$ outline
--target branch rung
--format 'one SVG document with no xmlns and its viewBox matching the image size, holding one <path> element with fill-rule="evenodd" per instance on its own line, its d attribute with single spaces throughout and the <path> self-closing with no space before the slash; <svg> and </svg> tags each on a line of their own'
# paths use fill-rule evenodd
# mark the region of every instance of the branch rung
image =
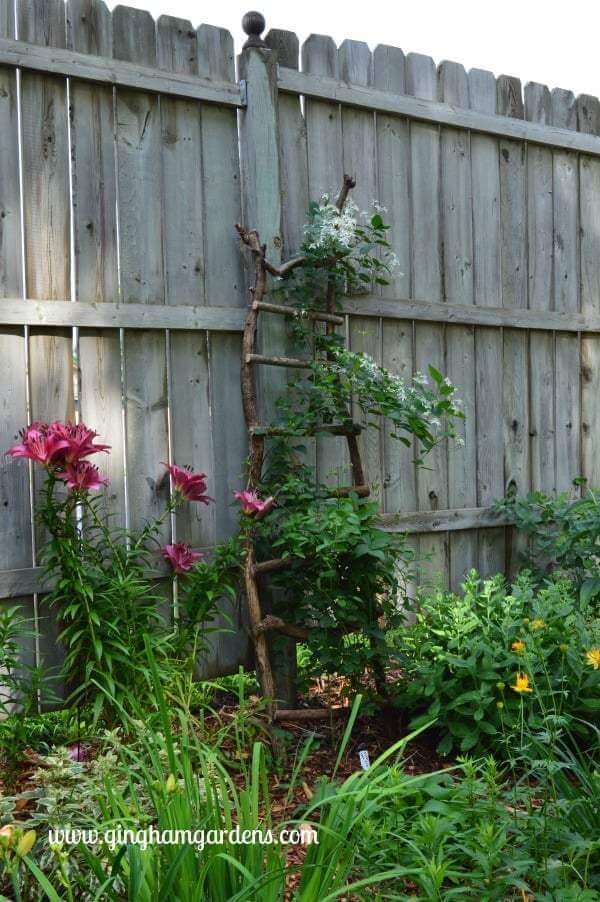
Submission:
<svg viewBox="0 0 600 902">
<path fill-rule="evenodd" d="M 255 635 L 259 635 L 265 632 L 272 631 L 276 631 L 301 641 L 305 641 L 309 636 L 309 630 L 299 625 L 288 623 L 282 619 L 273 615 L 267 615 L 255 626 L 254 631 Z"/>
<path fill-rule="evenodd" d="M 289 316 L 298 319 L 307 319 L 313 321 L 329 322 L 339 325 L 343 325 L 345 321 L 343 316 L 328 313 L 309 310 L 310 311 L 304 311 L 294 308 L 288 306 L 256 301 L 253 305 L 254 309 Z"/>
<path fill-rule="evenodd" d="M 296 559 L 288 557 L 289 558 L 276 558 L 256 563 L 253 570 L 254 576 L 258 577 L 268 573 L 276 572 L 281 570 L 286 569 L 292 565 Z"/>
<path fill-rule="evenodd" d="M 294 358 L 263 355 L 251 353 L 246 355 L 245 359 L 247 364 L 257 364 L 296 368 L 309 368 L 311 365 L 311 361 Z"/>
</svg>

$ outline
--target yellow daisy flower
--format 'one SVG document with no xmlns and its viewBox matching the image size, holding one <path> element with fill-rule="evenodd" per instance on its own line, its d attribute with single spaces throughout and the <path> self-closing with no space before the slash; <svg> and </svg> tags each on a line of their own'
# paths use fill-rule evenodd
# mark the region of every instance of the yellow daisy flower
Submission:
<svg viewBox="0 0 600 902">
<path fill-rule="evenodd" d="M 520 640 L 516 640 L 518 641 L 513 642 L 511 646 L 512 650 L 518 653 L 520 653 L 524 651 L 526 646 L 524 642 Z"/>
<path fill-rule="evenodd" d="M 516 680 L 515 685 L 511 685 L 512 689 L 520 694 L 533 692 L 533 689 L 529 685 L 529 676 L 525 673 L 520 672 L 516 674 Z"/>
<path fill-rule="evenodd" d="M 586 659 L 589 665 L 593 667 L 596 670 L 600 669 L 600 647 L 596 648 L 593 648 L 586 653 Z"/>
<path fill-rule="evenodd" d="M 530 626 L 532 630 L 540 630 L 546 627 L 546 622 L 542 619 L 535 619 L 531 621 Z"/>
</svg>

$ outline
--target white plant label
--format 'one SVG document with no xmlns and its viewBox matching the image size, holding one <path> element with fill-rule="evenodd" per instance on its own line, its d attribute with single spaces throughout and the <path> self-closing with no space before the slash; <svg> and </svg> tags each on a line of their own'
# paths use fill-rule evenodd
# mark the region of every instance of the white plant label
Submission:
<svg viewBox="0 0 600 902">
<path fill-rule="evenodd" d="M 370 762 L 369 753 L 367 750 L 359 750 L 359 756 L 360 764 L 363 770 L 368 770 L 370 766 Z"/>
</svg>

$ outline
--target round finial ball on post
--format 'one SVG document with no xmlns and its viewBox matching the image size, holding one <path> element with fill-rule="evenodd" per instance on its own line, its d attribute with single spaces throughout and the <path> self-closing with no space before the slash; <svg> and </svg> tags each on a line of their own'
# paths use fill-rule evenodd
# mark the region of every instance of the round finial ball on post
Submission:
<svg viewBox="0 0 600 902">
<path fill-rule="evenodd" d="M 249 11 L 244 16 L 242 20 L 242 29 L 248 38 L 242 49 L 253 47 L 266 48 L 267 46 L 261 36 L 266 26 L 266 22 L 264 17 L 259 11 Z"/>
</svg>

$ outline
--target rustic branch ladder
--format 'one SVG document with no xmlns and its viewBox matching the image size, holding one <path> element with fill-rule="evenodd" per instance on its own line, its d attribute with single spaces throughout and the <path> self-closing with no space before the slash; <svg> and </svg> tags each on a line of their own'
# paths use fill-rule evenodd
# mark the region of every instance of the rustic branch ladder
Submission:
<svg viewBox="0 0 600 902">
<path fill-rule="evenodd" d="M 259 316 L 262 310 L 291 318 L 299 315 L 299 311 L 287 306 L 270 304 L 264 300 L 268 292 L 268 274 L 280 277 L 302 263 L 302 258 L 295 258 L 279 267 L 266 259 L 266 246 L 261 244 L 259 232 L 247 230 L 238 225 L 237 230 L 244 245 L 250 250 L 254 265 L 254 285 L 250 288 L 251 302 L 246 319 L 242 344 L 241 384 L 243 408 L 249 439 L 248 489 L 255 492 L 261 479 L 266 438 L 272 434 L 282 435 L 282 429 L 260 422 L 255 366 L 264 365 L 305 368 L 310 366 L 310 361 L 278 356 L 257 354 Z M 272 629 L 297 639 L 308 639 L 308 629 L 289 624 L 274 616 L 264 617 L 260 597 L 260 578 L 269 573 L 283 569 L 292 563 L 291 559 L 280 559 L 258 562 L 251 532 L 247 538 L 244 575 L 250 628 L 260 685 L 264 696 L 269 700 L 270 712 L 275 719 L 289 719 L 304 711 L 276 710 L 276 689 L 266 633 Z M 346 438 L 351 464 L 352 484 L 332 491 L 332 496 L 342 497 L 353 492 L 364 498 L 369 495 L 357 437 L 361 426 L 350 422 L 351 414 L 349 409 L 343 423 L 322 425 L 323 431 Z M 327 310 L 323 313 L 311 312 L 310 319 L 326 323 L 327 334 L 332 334 L 336 325 L 344 325 L 344 318 L 335 313 L 335 298 L 331 279 L 326 298 Z M 336 202 L 338 211 L 342 211 L 350 190 L 355 186 L 354 179 L 345 174 L 342 188 Z M 327 711 L 316 711 L 317 715 L 329 716 Z"/>
</svg>

